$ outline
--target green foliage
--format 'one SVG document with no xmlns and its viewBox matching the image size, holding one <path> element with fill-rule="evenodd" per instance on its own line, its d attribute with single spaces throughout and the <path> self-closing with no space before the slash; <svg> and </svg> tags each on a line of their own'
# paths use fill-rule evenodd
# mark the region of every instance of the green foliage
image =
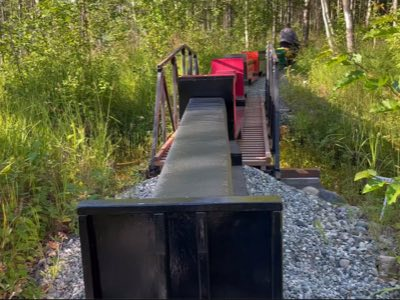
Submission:
<svg viewBox="0 0 400 300">
<path fill-rule="evenodd" d="M 377 176 L 376 170 L 368 169 L 357 173 L 355 176 L 354 180 L 357 181 L 363 179 L 369 178 Z"/>
<path fill-rule="evenodd" d="M 32 267 L 45 250 L 45 241 L 59 232 L 76 231 L 76 204 L 81 199 L 111 196 L 120 188 L 139 179 L 140 168 L 145 167 L 142 163 L 148 156 L 155 91 L 156 64 L 178 44 L 187 43 L 199 54 L 201 71 L 207 74 L 210 60 L 215 57 L 244 50 L 245 39 L 244 24 L 248 22 L 249 50 L 260 50 L 265 47 L 267 30 L 271 24 L 271 9 L 261 0 L 247 1 L 247 11 L 243 11 L 244 0 L 222 1 L 204 1 L 128 0 L 26 1 L 0 1 L 0 34 L 0 173 L 0 298 L 15 297 L 37 298 L 42 296 L 30 275 Z M 118 163 L 133 162 L 134 177 L 129 171 L 117 169 Z"/>
<path fill-rule="evenodd" d="M 352 55 L 340 54 L 333 57 L 331 50 L 323 51 L 319 50 L 317 55 L 313 48 L 303 49 L 298 58 L 299 67 L 295 67 L 295 73 L 291 74 L 289 87 L 285 86 L 282 89 L 283 97 L 296 114 L 291 120 L 291 131 L 284 143 L 291 143 L 285 146 L 298 149 L 296 153 L 291 155 L 300 159 L 287 158 L 283 149 L 283 157 L 291 162 L 289 166 L 321 167 L 325 184 L 343 194 L 352 203 L 362 205 L 371 214 L 371 218 L 379 220 L 382 197 L 386 189 L 388 202 L 395 203 L 396 191 L 396 182 L 393 186 L 376 178 L 365 179 L 368 185 L 362 185 L 363 179 L 353 183 L 349 182 L 360 169 L 374 169 L 374 175 L 383 174 L 394 180 L 399 175 L 400 139 L 399 112 L 398 67 L 399 59 L 390 42 L 377 39 L 373 42 L 367 39 L 360 42 L 360 52 Z M 391 205 L 391 210 L 387 210 L 384 222 L 393 224 L 397 223 L 398 205 Z M 366 198 L 358 195 L 360 190 L 368 193 L 367 202 L 358 201 Z M 368 171 L 357 176 L 370 176 Z M 308 68 L 302 65 L 307 64 Z"/>
<path fill-rule="evenodd" d="M 354 69 L 346 73 L 342 79 L 337 82 L 335 89 L 339 89 L 344 87 L 357 81 L 362 81 L 366 90 L 372 93 L 379 93 L 384 96 L 391 96 L 395 99 L 386 99 L 372 105 L 370 112 L 375 113 L 394 112 L 400 109 L 400 94 L 396 87 L 397 82 L 394 76 L 383 75 L 378 77 L 374 75 L 372 70 L 362 65 L 362 56 L 358 54 L 350 56 L 343 54 L 331 59 L 328 63 L 329 66 L 340 64 L 346 66 L 352 66 Z M 395 177 L 391 183 L 386 182 L 379 179 L 375 171 L 369 170 L 356 173 L 355 180 L 369 179 L 361 192 L 368 193 L 382 188 L 386 188 L 385 196 L 388 200 L 389 205 L 395 203 L 400 193 L 400 186 L 398 181 Z M 364 39 L 375 38 L 384 38 L 390 43 L 393 35 L 395 36 L 400 32 L 397 27 L 392 26 L 393 22 L 397 21 L 397 17 L 391 15 L 378 18 L 374 22 L 374 28 L 364 35 Z M 377 144 L 375 147 L 371 147 L 371 152 L 373 159 L 370 165 L 375 168 Z"/>
<path fill-rule="evenodd" d="M 365 77 L 365 72 L 362 70 L 352 70 L 354 71 L 347 72 L 343 78 L 336 84 L 335 89 L 343 88 L 344 87 L 364 77 Z"/>
<path fill-rule="evenodd" d="M 400 177 L 390 178 L 391 179 L 382 178 L 377 175 L 376 171 L 372 170 L 367 170 L 358 172 L 355 176 L 354 180 L 357 181 L 361 179 L 367 179 L 367 182 L 363 188 L 362 193 L 367 193 L 384 188 L 386 188 L 385 196 L 387 200 L 389 205 L 394 204 L 398 199 L 400 195 Z"/>
<path fill-rule="evenodd" d="M 83 39 L 80 7 L 72 2 L 58 1 L 40 1 L 34 9 L 26 11 L 22 18 L 16 14 L 18 2 L 9 2 L 6 8 L 1 47 L 0 101 L 0 298 L 15 297 L 37 298 L 42 294 L 30 276 L 39 255 L 44 252 L 43 245 L 49 236 L 62 232 L 74 231 L 76 226 L 76 205 L 78 200 L 90 197 L 103 197 L 113 193 L 117 174 L 113 167 L 116 160 L 128 159 L 137 153 L 136 148 L 146 142 L 149 128 L 154 87 L 153 82 L 155 59 L 148 55 L 145 49 L 129 43 L 129 28 L 123 29 L 129 22 L 120 22 L 125 16 L 113 13 L 121 1 L 109 2 L 106 6 L 91 5 L 91 21 L 87 29 L 91 39 Z"/>
</svg>

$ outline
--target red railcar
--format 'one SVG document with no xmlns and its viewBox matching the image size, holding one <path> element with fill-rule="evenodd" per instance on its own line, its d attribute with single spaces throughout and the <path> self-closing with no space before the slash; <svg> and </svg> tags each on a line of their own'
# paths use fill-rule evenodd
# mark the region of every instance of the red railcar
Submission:
<svg viewBox="0 0 400 300">
<path fill-rule="evenodd" d="M 252 78 L 256 77 L 259 75 L 260 65 L 259 55 L 259 51 L 244 51 L 241 53 L 246 54 L 248 65 L 250 61 L 251 63 L 250 70 L 248 70 L 248 72 L 252 72 Z"/>
<path fill-rule="evenodd" d="M 244 78 L 245 70 L 242 58 L 219 58 L 217 59 L 213 59 L 211 63 L 211 74 L 218 75 L 226 74 L 230 74 L 234 73 L 236 76 L 235 90 L 237 99 L 240 100 L 244 100 L 245 95 L 244 88 Z"/>
</svg>

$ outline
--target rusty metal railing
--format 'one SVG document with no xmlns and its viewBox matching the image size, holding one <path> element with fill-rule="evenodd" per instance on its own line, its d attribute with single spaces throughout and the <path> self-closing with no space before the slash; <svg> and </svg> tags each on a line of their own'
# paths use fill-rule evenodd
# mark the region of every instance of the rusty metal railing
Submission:
<svg viewBox="0 0 400 300">
<path fill-rule="evenodd" d="M 156 95 L 154 111 L 153 132 L 151 154 L 149 169 L 150 173 L 154 165 L 154 161 L 160 142 L 160 136 L 162 144 L 166 142 L 168 136 L 175 132 L 178 126 L 179 122 L 178 106 L 179 102 L 178 79 L 179 75 L 178 68 L 178 56 L 180 56 L 181 62 L 181 69 L 182 75 L 198 75 L 199 73 L 197 54 L 188 46 L 183 44 L 174 50 L 157 65 L 157 74 Z M 171 96 L 168 90 L 168 86 L 166 78 L 166 69 L 169 65 L 172 69 L 172 105 L 171 102 Z M 172 132 L 168 132 L 167 120 L 168 116 L 172 128 Z"/>
<path fill-rule="evenodd" d="M 279 76 L 278 59 L 274 48 L 272 44 L 268 43 L 266 50 L 266 87 L 265 89 L 266 93 L 265 104 L 267 112 L 267 116 L 271 127 L 272 143 L 272 151 L 274 159 L 274 165 L 273 172 L 276 178 L 280 178 L 280 149 L 279 145 L 280 137 L 280 108 L 279 85 Z"/>
</svg>

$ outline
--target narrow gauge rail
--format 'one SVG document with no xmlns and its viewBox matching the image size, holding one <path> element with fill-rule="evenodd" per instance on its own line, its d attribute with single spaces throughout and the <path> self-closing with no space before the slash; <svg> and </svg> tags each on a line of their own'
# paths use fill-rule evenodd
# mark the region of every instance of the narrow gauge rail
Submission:
<svg viewBox="0 0 400 300">
<path fill-rule="evenodd" d="M 225 75 L 235 73 L 235 87 L 234 91 L 235 105 L 235 113 L 234 117 L 235 127 L 234 140 L 239 144 L 243 159 L 243 163 L 250 166 L 258 167 L 269 172 L 279 178 L 280 174 L 279 139 L 279 98 L 277 57 L 272 46 L 268 45 L 266 51 L 252 51 L 239 54 L 230 54 L 218 59 L 214 59 L 211 64 L 211 75 Z M 180 117 L 178 113 L 179 99 L 187 99 L 188 95 L 192 95 L 211 96 L 211 90 L 192 91 L 194 87 L 190 85 L 189 92 L 185 89 L 185 80 L 195 80 L 194 76 L 198 75 L 198 57 L 187 45 L 183 45 L 170 54 L 158 66 L 156 103 L 155 107 L 153 129 L 153 140 L 149 168 L 150 174 L 154 175 L 158 173 L 164 164 L 174 140 L 175 130 L 178 126 Z M 254 83 L 260 75 L 266 75 L 264 93 L 252 93 L 246 96 L 245 89 L 245 83 Z M 165 78 L 166 70 L 169 62 L 172 68 L 172 104 Z M 176 54 L 180 52 L 182 57 L 182 75 L 178 76 L 178 68 Z M 166 113 L 168 107 L 172 131 L 168 132 L 167 118 Z M 216 94 L 220 93 L 221 87 L 217 86 Z M 161 141 L 162 146 L 158 147 Z"/>
<path fill-rule="evenodd" d="M 269 44 L 265 52 L 246 52 L 215 59 L 211 62 L 211 74 L 199 75 L 197 56 L 188 45 L 182 45 L 165 58 L 158 66 L 157 85 L 150 167 L 151 174 L 160 173 L 155 191 L 155 199 L 103 200 L 82 201 L 78 206 L 79 222 L 86 296 L 90 298 L 173 299 L 266 299 L 282 297 L 282 203 L 277 196 L 248 196 L 242 171 L 242 164 L 258 167 L 279 177 L 279 108 L 277 60 L 273 47 Z M 254 93 L 244 85 L 253 83 L 265 72 L 266 76 L 265 93 Z M 172 65 L 172 102 L 169 94 L 165 68 Z M 178 56 L 180 54 L 182 75 L 178 74 Z"/>
</svg>

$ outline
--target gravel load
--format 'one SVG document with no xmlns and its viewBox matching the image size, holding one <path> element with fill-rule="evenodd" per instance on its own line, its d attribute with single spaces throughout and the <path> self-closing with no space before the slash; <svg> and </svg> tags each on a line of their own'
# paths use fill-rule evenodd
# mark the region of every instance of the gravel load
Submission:
<svg viewBox="0 0 400 300">
<path fill-rule="evenodd" d="M 262 172 L 257 169 L 245 166 L 243 170 L 246 178 L 247 189 L 251 195 L 280 195 L 284 205 L 283 215 L 284 287 L 284 297 L 305 299 L 316 298 L 386 298 L 395 296 L 388 293 L 380 293 L 397 285 L 397 281 L 385 281 L 379 278 L 376 266 L 376 260 L 379 253 L 378 249 L 368 233 L 368 223 L 361 218 L 361 214 L 358 208 L 350 206 L 337 206 L 305 192 L 289 186 Z M 41 283 L 50 286 L 46 298 L 83 298 L 84 294 L 79 239 L 78 237 L 72 237 L 60 247 L 58 263 L 59 271 L 57 277 L 52 280 L 48 273 L 51 267 L 47 266 L 42 273 Z M 137 186 L 116 197 L 121 198 L 128 198 L 135 197 L 144 198 L 151 197 L 157 178 L 145 181 Z"/>
</svg>

